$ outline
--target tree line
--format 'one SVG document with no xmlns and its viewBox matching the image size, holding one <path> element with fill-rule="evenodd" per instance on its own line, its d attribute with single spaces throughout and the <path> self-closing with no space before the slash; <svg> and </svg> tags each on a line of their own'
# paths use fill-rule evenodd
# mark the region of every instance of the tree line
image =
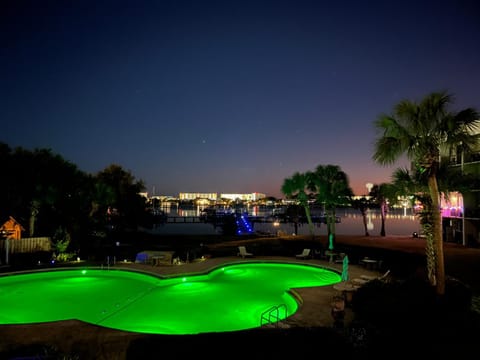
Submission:
<svg viewBox="0 0 480 360">
<path fill-rule="evenodd" d="M 0 160 L 3 170 L 0 179 L 0 221 L 4 221 L 10 216 L 14 217 L 24 228 L 29 237 L 46 236 L 53 238 L 54 242 L 70 244 L 71 248 L 79 248 L 81 240 L 93 234 L 104 236 L 107 230 L 121 230 L 136 229 L 138 225 L 147 224 L 151 219 L 151 214 L 146 211 L 145 200 L 139 193 L 145 190 L 144 182 L 136 179 L 133 175 L 119 165 L 112 164 L 95 174 L 86 173 L 73 164 L 49 149 L 39 149 L 29 150 L 19 147 L 12 149 L 7 143 L 0 143 Z"/>
</svg>

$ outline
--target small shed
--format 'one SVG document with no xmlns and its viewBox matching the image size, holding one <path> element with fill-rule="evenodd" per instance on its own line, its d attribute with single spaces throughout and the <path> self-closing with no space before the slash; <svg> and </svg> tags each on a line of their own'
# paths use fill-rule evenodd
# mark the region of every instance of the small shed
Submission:
<svg viewBox="0 0 480 360">
<path fill-rule="evenodd" d="M 26 231 L 25 230 L 22 225 L 11 216 L 10 216 L 8 220 L 5 222 L 3 224 L 0 228 L 0 235 L 1 233 L 3 238 L 4 237 L 11 239 L 20 240 L 22 236 L 22 231 Z"/>
</svg>

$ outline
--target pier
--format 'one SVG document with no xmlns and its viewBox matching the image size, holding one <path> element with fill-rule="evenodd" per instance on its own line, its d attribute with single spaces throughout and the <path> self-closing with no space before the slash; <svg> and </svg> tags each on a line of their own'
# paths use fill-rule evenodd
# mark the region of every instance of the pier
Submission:
<svg viewBox="0 0 480 360">
<path fill-rule="evenodd" d="M 206 222 L 204 218 L 199 216 L 167 216 L 165 219 L 167 220 L 163 223 L 170 224 L 177 223 L 181 224 L 190 223 L 204 223 Z"/>
<path fill-rule="evenodd" d="M 163 223 L 167 224 L 171 224 L 202 223 L 221 223 L 227 215 L 220 215 L 216 215 L 206 216 L 165 216 Z M 248 216 L 248 220 L 252 223 L 272 223 L 276 222 L 283 223 L 301 223 L 306 224 L 308 220 L 304 217 L 301 217 L 296 220 L 288 217 L 282 216 Z M 323 216 L 312 216 L 312 223 L 317 224 L 326 224 L 326 218 Z M 341 218 L 337 216 L 335 223 L 341 223 Z"/>
</svg>

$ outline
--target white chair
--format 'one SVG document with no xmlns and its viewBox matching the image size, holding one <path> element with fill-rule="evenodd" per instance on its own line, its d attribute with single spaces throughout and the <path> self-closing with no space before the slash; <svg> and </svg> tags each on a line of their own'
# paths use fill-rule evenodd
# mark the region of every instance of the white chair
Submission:
<svg viewBox="0 0 480 360">
<path fill-rule="evenodd" d="M 245 246 L 238 246 L 239 253 L 238 251 L 237 256 L 241 256 L 242 258 L 249 257 L 253 257 L 253 254 L 248 252 L 247 251 Z"/>
<path fill-rule="evenodd" d="M 311 257 L 310 252 L 311 254 L 311 249 L 309 249 L 305 248 L 301 254 L 297 254 L 296 257 L 297 258 L 302 259 L 306 259 Z"/>
</svg>

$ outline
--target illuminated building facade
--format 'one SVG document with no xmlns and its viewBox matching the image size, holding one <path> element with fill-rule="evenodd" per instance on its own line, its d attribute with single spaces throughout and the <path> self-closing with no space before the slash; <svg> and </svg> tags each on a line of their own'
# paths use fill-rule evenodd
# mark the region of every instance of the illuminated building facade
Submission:
<svg viewBox="0 0 480 360">
<path fill-rule="evenodd" d="M 256 201 L 266 197 L 266 194 L 256 193 L 244 194 L 236 193 L 238 194 L 232 193 L 220 193 L 222 194 L 214 193 L 179 193 L 179 200 L 190 201 L 201 199 L 207 199 L 211 201 L 215 201 L 225 199 L 223 200 L 240 201 Z"/>
<path fill-rule="evenodd" d="M 444 240 L 460 243 L 467 246 L 480 246 L 480 129 L 477 129 L 474 133 L 477 137 L 476 147 L 470 152 L 463 151 L 460 147 L 455 151 L 447 155 L 442 156 L 442 161 L 447 161 L 450 166 L 460 168 L 462 174 L 471 176 L 474 179 L 469 190 L 462 193 L 456 192 L 451 192 L 448 197 L 442 196 L 441 201 L 442 220 Z"/>
<path fill-rule="evenodd" d="M 192 201 L 198 199 L 207 199 L 211 201 L 215 201 L 219 198 L 217 193 L 179 193 L 179 200 L 184 201 Z"/>
<path fill-rule="evenodd" d="M 237 200 L 249 202 L 250 201 L 257 201 L 266 197 L 266 195 L 264 194 L 259 193 L 241 194 L 225 194 L 223 193 L 219 195 L 221 199 L 226 199 L 234 201 L 238 201 Z"/>
</svg>

